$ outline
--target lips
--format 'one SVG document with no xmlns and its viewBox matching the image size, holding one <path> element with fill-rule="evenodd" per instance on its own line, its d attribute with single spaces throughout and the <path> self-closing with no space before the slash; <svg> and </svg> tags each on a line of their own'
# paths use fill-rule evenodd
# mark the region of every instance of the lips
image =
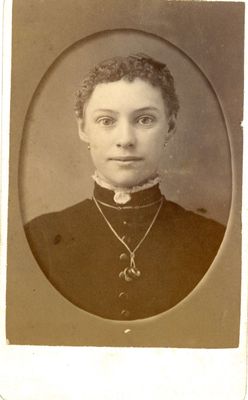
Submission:
<svg viewBox="0 0 248 400">
<path fill-rule="evenodd" d="M 117 157 L 112 157 L 108 159 L 111 161 L 119 161 L 124 162 L 137 161 L 141 161 L 142 159 L 141 157 L 133 156 L 115 156 Z"/>
</svg>

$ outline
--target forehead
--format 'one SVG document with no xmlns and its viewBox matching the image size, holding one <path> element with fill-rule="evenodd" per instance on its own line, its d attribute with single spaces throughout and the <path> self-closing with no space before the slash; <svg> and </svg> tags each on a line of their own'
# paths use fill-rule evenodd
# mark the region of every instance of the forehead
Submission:
<svg viewBox="0 0 248 400">
<path fill-rule="evenodd" d="M 89 100 L 88 101 L 86 109 L 89 111 L 95 111 L 99 109 L 109 109 L 115 111 L 132 111 L 136 109 L 153 107 L 164 112 L 164 102 L 161 89 L 153 86 L 149 83 L 137 77 L 134 81 L 130 82 L 123 79 L 115 82 L 101 83 L 96 86 Z"/>
</svg>

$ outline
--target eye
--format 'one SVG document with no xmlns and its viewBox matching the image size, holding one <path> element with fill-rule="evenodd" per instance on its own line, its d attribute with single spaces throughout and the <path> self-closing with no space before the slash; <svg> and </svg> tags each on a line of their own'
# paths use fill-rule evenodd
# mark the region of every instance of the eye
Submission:
<svg viewBox="0 0 248 400">
<path fill-rule="evenodd" d="M 114 125 L 115 121 L 112 117 L 104 116 L 102 117 L 97 118 L 96 122 L 101 125 L 106 126 L 110 126 Z"/>
<path fill-rule="evenodd" d="M 137 118 L 137 123 L 143 126 L 149 126 L 153 125 L 155 121 L 155 117 L 150 115 L 143 115 Z"/>
</svg>

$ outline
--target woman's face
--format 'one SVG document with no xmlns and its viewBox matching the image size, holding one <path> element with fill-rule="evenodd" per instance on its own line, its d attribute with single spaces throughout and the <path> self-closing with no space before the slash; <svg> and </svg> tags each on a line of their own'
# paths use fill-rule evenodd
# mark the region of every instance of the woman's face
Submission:
<svg viewBox="0 0 248 400">
<path fill-rule="evenodd" d="M 92 159 L 98 173 L 107 183 L 120 187 L 130 187 L 141 184 L 156 176 L 165 143 L 171 135 L 169 131 L 169 122 L 166 112 L 161 90 L 138 78 L 131 82 L 123 80 L 109 83 L 104 83 L 97 85 L 85 107 L 84 120 L 79 120 L 79 131 L 81 139 L 89 143 Z"/>
</svg>

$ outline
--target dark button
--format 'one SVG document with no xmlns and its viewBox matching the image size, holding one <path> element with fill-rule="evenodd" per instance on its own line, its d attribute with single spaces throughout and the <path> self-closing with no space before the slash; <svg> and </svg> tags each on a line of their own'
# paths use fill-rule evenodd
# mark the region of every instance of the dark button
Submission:
<svg viewBox="0 0 248 400">
<path fill-rule="evenodd" d="M 55 245 L 61 242 L 62 238 L 63 237 L 59 234 L 57 234 L 54 238 L 53 242 Z"/>
<path fill-rule="evenodd" d="M 120 254 L 119 258 L 121 258 L 119 259 L 123 261 L 128 260 L 128 255 L 126 253 L 121 253 L 123 254 Z"/>
<path fill-rule="evenodd" d="M 130 311 L 128 310 L 123 309 L 121 312 L 121 314 L 124 318 L 128 318 L 130 315 Z"/>
<path fill-rule="evenodd" d="M 129 299 L 128 298 L 128 293 L 126 292 L 120 292 L 119 294 L 119 298 L 125 300 Z"/>
</svg>

